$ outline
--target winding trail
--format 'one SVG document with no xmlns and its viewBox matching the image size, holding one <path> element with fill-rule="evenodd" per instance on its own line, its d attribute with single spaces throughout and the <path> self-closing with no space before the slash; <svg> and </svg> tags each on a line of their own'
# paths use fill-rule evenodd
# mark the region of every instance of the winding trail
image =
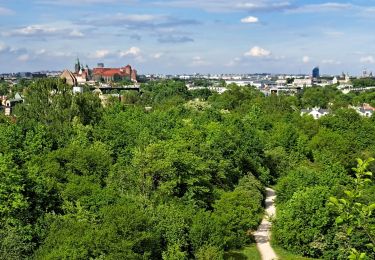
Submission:
<svg viewBox="0 0 375 260">
<path fill-rule="evenodd" d="M 272 225 L 268 218 L 276 215 L 276 209 L 274 203 L 276 196 L 276 192 L 270 188 L 266 188 L 266 197 L 265 204 L 266 208 L 265 209 L 266 213 L 260 225 L 254 235 L 256 242 L 257 247 L 260 253 L 263 260 L 273 260 L 278 258 L 276 254 L 270 244 L 271 228 Z"/>
</svg>

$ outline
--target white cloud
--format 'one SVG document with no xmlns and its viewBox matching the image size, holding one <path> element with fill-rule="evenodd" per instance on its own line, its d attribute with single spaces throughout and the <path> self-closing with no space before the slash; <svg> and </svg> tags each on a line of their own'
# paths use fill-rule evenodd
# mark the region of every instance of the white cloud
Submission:
<svg viewBox="0 0 375 260">
<path fill-rule="evenodd" d="M 338 37 L 344 36 L 344 32 L 336 31 L 327 31 L 323 33 L 328 36 L 337 38 Z"/>
<path fill-rule="evenodd" d="M 3 33 L 7 36 L 25 36 L 44 35 L 48 35 L 55 34 L 58 30 L 57 28 L 43 25 L 32 25 L 10 31 L 5 33 Z"/>
<path fill-rule="evenodd" d="M 271 51 L 264 49 L 258 46 L 254 46 L 254 47 L 249 50 L 249 51 L 244 54 L 244 56 L 259 57 L 269 57 L 271 55 Z"/>
<path fill-rule="evenodd" d="M 234 5 L 237 9 L 245 10 L 250 11 L 267 11 L 282 10 L 287 9 L 291 7 L 291 3 L 284 1 L 277 1 L 257 0 L 259 1 L 244 2 L 240 2 Z"/>
<path fill-rule="evenodd" d="M 162 20 L 166 19 L 166 17 L 158 15 L 140 14 L 136 14 L 128 15 L 118 14 L 117 18 L 121 18 L 130 22 L 153 22 L 158 20 Z"/>
<path fill-rule="evenodd" d="M 353 4 L 347 3 L 327 2 L 328 3 L 315 4 L 305 5 L 292 9 L 291 9 L 287 12 L 292 13 L 307 13 L 326 12 L 341 11 L 350 10 L 354 8 L 355 7 Z"/>
<path fill-rule="evenodd" d="M 210 63 L 202 58 L 203 57 L 197 56 L 196 56 L 192 58 L 192 61 L 191 66 L 203 66 L 210 65 Z"/>
<path fill-rule="evenodd" d="M 119 57 L 121 58 L 125 57 L 129 57 L 133 58 L 136 62 L 138 62 L 142 63 L 146 61 L 147 60 L 143 57 L 141 49 L 138 47 L 134 47 L 134 46 L 129 49 L 125 51 L 120 51 L 119 53 Z"/>
<path fill-rule="evenodd" d="M 107 57 L 110 53 L 110 51 L 108 50 L 104 49 L 102 50 L 97 50 L 93 56 L 95 58 L 99 59 Z"/>
<path fill-rule="evenodd" d="M 302 62 L 305 63 L 309 63 L 311 59 L 310 58 L 309 56 L 305 56 L 302 58 Z"/>
<path fill-rule="evenodd" d="M 341 63 L 341 61 L 337 61 L 332 59 L 324 59 L 326 60 L 322 60 L 322 64 L 335 65 L 340 65 Z"/>
<path fill-rule="evenodd" d="M 258 23 L 259 21 L 260 20 L 256 17 L 252 16 L 247 16 L 249 17 L 246 17 L 242 19 L 241 20 L 242 23 Z"/>
<path fill-rule="evenodd" d="M 23 54 L 17 57 L 17 59 L 18 61 L 25 62 L 29 60 L 30 58 L 31 57 L 27 54 Z"/>
<path fill-rule="evenodd" d="M 368 63 L 372 64 L 375 63 L 375 59 L 374 57 L 370 55 L 371 56 L 368 56 L 360 58 L 360 62 L 363 63 Z"/>
<path fill-rule="evenodd" d="M 7 46 L 3 43 L 0 42 L 0 52 L 2 52 L 8 49 L 8 46 Z"/>
<path fill-rule="evenodd" d="M 69 35 L 73 37 L 84 37 L 84 34 L 80 31 L 76 29 L 74 29 Z"/>
<path fill-rule="evenodd" d="M 93 26 L 100 27 L 117 27 L 130 29 L 135 30 L 138 32 L 141 30 L 159 30 L 162 28 L 170 28 L 187 26 L 200 24 L 199 20 L 191 19 L 184 19 L 180 17 L 158 14 L 133 14 L 115 13 L 117 14 L 105 15 L 100 15 L 93 17 L 87 17 L 80 20 L 81 25 Z"/>
<path fill-rule="evenodd" d="M 25 48 L 11 47 L 1 42 L 0 43 L 0 54 L 9 55 L 14 59 L 21 61 L 25 61 L 29 59 L 30 58 L 29 54 L 29 50 L 28 50 Z"/>
<path fill-rule="evenodd" d="M 96 4 L 123 3 L 125 4 L 136 3 L 137 0 L 78 0 L 80 1 L 74 0 L 40 0 L 36 2 L 41 4 L 60 5 L 79 5 Z"/>
<path fill-rule="evenodd" d="M 156 53 L 153 55 L 151 56 L 155 59 L 159 59 L 165 54 L 158 52 L 160 53 Z"/>
<path fill-rule="evenodd" d="M 373 17 L 375 13 L 375 7 L 373 6 L 369 6 L 371 7 L 362 8 L 361 13 L 360 13 L 362 17 L 369 18 L 373 18 Z"/>
<path fill-rule="evenodd" d="M 233 60 L 229 61 L 226 65 L 228 67 L 232 67 L 237 65 L 242 62 L 241 58 L 237 57 L 236 56 Z"/>
<path fill-rule="evenodd" d="M 38 50 L 34 53 L 37 55 L 42 55 L 46 54 L 47 51 L 45 49 L 42 49 Z"/>
<path fill-rule="evenodd" d="M 15 12 L 7 8 L 1 7 L 0 8 L 0 15 L 13 15 L 14 13 Z"/>
<path fill-rule="evenodd" d="M 157 1 L 155 4 L 163 6 L 170 6 L 180 8 L 193 8 L 202 9 L 211 12 L 222 12 L 245 11 L 271 11 L 284 10 L 292 7 L 290 2 L 283 0 L 246 0 L 248 1 L 240 0 L 230 0 L 232 1 L 224 0 L 172 0 L 170 1 Z"/>
<path fill-rule="evenodd" d="M 84 36 L 82 32 L 75 28 L 70 24 L 63 22 L 61 23 L 56 23 L 51 25 L 47 24 L 40 24 L 30 25 L 23 27 L 11 29 L 0 34 L 4 36 L 9 37 L 32 37 L 38 39 L 43 39 L 43 37 L 61 37 L 65 38 L 67 37 L 80 38 Z"/>
<path fill-rule="evenodd" d="M 137 57 L 140 56 L 141 52 L 140 48 L 136 47 L 131 47 L 131 48 L 125 51 L 120 52 L 120 57 L 124 57 L 129 56 Z"/>
</svg>

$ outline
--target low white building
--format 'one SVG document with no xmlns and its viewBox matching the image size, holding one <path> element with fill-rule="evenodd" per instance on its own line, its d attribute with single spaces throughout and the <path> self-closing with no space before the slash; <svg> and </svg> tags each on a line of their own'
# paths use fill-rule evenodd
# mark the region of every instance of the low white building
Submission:
<svg viewBox="0 0 375 260">
<path fill-rule="evenodd" d="M 286 86 L 287 84 L 287 80 L 285 79 L 280 79 L 276 80 L 277 87 L 278 86 Z"/>
<path fill-rule="evenodd" d="M 253 81 L 249 80 L 227 80 L 225 81 L 227 85 L 231 84 L 235 84 L 242 87 L 244 86 L 248 86 L 248 85 L 252 86 L 254 83 Z"/>
<path fill-rule="evenodd" d="M 365 109 L 362 107 L 356 110 L 361 116 L 366 117 L 372 117 L 372 116 L 374 113 L 374 111 L 369 109 Z"/>
<path fill-rule="evenodd" d="M 12 113 L 13 109 L 15 106 L 16 105 L 24 102 L 24 100 L 22 96 L 18 93 L 17 92 L 14 98 L 15 99 L 10 99 L 5 101 L 4 111 L 6 116 L 10 116 Z"/>
<path fill-rule="evenodd" d="M 74 86 L 73 89 L 73 93 L 76 94 L 82 94 L 84 92 L 84 88 L 81 86 Z"/>
<path fill-rule="evenodd" d="M 347 73 L 345 76 L 341 78 L 335 77 L 334 78 L 332 81 L 332 84 L 346 85 L 350 83 L 350 77 Z"/>
<path fill-rule="evenodd" d="M 313 80 L 310 78 L 302 78 L 298 79 L 299 78 L 295 79 L 294 78 L 293 86 L 298 87 L 311 87 L 313 83 Z"/>
<path fill-rule="evenodd" d="M 329 110 L 325 109 L 317 108 L 318 107 L 311 109 L 302 109 L 301 112 L 301 116 L 305 115 L 309 115 L 313 117 L 316 120 L 324 116 L 329 114 L 330 113 Z"/>
<path fill-rule="evenodd" d="M 355 110 L 358 114 L 364 117 L 372 117 L 375 112 L 375 108 L 370 105 L 366 103 L 364 103 L 361 107 L 357 107 L 349 106 L 349 108 L 351 108 Z"/>
<path fill-rule="evenodd" d="M 222 94 L 226 91 L 228 90 L 228 89 L 224 87 L 214 86 L 207 87 L 197 86 L 188 85 L 187 87 L 189 91 L 197 90 L 202 89 L 207 89 L 213 92 L 217 92 L 218 94 Z"/>
</svg>

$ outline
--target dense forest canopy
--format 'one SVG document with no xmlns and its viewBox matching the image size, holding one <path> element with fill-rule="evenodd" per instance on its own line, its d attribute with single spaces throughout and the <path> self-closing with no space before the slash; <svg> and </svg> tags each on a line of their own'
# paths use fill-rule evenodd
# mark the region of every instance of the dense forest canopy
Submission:
<svg viewBox="0 0 375 260">
<path fill-rule="evenodd" d="M 347 106 L 365 102 L 375 105 L 375 92 L 356 93 L 344 95 L 334 87 L 312 88 L 297 96 L 265 96 L 256 89 L 231 85 L 228 91 L 221 95 L 205 90 L 188 91 L 184 81 L 162 80 L 143 84 L 141 93 L 123 91 L 123 103 L 113 101 L 103 109 L 99 97 L 89 92 L 73 96 L 70 87 L 60 80 L 45 79 L 30 83 L 23 89 L 25 103 L 15 108 L 16 120 L 0 117 L 0 259 L 223 259 L 227 252 L 252 242 L 251 232 L 257 228 L 263 215 L 264 185 L 276 185 L 278 214 L 273 231 L 275 242 L 289 250 L 306 256 L 329 259 L 346 259 L 354 249 L 371 259 L 375 257 L 374 249 L 369 246 L 374 238 L 374 217 L 367 211 L 366 226 L 353 221 L 360 212 L 350 212 L 334 200 L 349 196 L 345 191 L 360 188 L 360 196 L 346 200 L 362 205 L 371 205 L 375 200 L 373 177 L 368 175 L 363 183 L 356 179 L 356 158 L 368 159 L 375 156 L 375 117 L 363 118 Z M 300 108 L 315 107 L 330 108 L 332 113 L 318 120 L 300 114 Z M 368 162 L 367 170 L 375 172 L 375 164 Z M 348 220 L 342 217 L 345 212 L 354 217 Z"/>
</svg>

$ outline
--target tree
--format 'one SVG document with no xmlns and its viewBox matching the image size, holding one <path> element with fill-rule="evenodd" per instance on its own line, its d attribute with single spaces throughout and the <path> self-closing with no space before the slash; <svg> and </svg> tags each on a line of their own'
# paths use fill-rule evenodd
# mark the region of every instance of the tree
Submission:
<svg viewBox="0 0 375 260">
<path fill-rule="evenodd" d="M 5 81 L 1 80 L 0 83 L 0 96 L 7 95 L 9 91 L 10 87 Z"/>
<path fill-rule="evenodd" d="M 25 103 L 18 107 L 17 115 L 18 115 L 21 121 L 33 121 L 42 123 L 48 125 L 57 123 L 62 124 L 67 121 L 70 121 L 73 117 L 70 111 L 73 96 L 71 87 L 66 84 L 63 80 L 49 79 L 41 79 L 33 83 L 27 88 L 25 98 Z"/>
<path fill-rule="evenodd" d="M 334 102 L 335 98 L 339 97 L 342 93 L 338 91 L 336 87 L 332 86 L 323 87 L 305 88 L 303 94 L 302 99 L 302 103 L 304 107 L 314 107 L 327 108 L 329 107 L 329 103 Z"/>
<path fill-rule="evenodd" d="M 373 212 L 375 209 L 375 201 L 364 201 L 364 193 L 367 186 L 372 183 L 372 173 L 366 170 L 370 163 L 374 161 L 373 157 L 366 160 L 357 159 L 358 164 L 356 168 L 353 168 L 356 178 L 352 180 L 353 184 L 353 187 L 344 191 L 345 195 L 345 198 L 330 197 L 330 205 L 334 207 L 339 215 L 336 219 L 336 224 L 342 226 L 344 233 L 348 238 L 352 237 L 354 233 L 362 231 L 367 238 L 367 243 L 365 248 L 363 244 L 361 246 L 350 240 L 347 241 L 350 253 L 348 258 L 353 260 L 362 259 L 372 259 L 375 255 L 375 222 L 373 216 Z"/>
<path fill-rule="evenodd" d="M 362 79 L 356 79 L 352 80 L 353 86 L 356 88 L 362 87 L 366 87 L 375 86 L 375 80 L 370 78 L 366 78 Z"/>
<path fill-rule="evenodd" d="M 331 232 L 330 229 L 333 225 L 334 221 L 330 209 L 327 205 L 327 198 L 330 194 L 330 190 L 328 187 L 320 186 L 316 186 L 314 187 L 309 187 L 294 193 L 291 199 L 278 207 L 278 211 L 277 218 L 273 226 L 273 235 L 278 243 L 286 249 L 303 255 L 317 258 L 321 257 L 327 245 L 326 236 Z"/>
<path fill-rule="evenodd" d="M 251 237 L 248 235 L 250 231 L 254 231 L 261 221 L 263 211 L 262 203 L 263 199 L 263 195 L 261 192 L 261 184 L 255 180 L 253 176 L 248 176 L 243 178 L 238 186 L 234 191 L 223 193 L 221 197 L 214 205 L 214 216 L 217 217 L 220 224 L 225 227 L 223 236 L 224 244 L 224 249 L 241 248 L 246 243 L 251 241 Z"/>
<path fill-rule="evenodd" d="M 102 104 L 101 106 L 101 101 L 98 96 L 94 95 L 91 93 L 82 93 L 84 94 L 76 95 L 74 96 L 72 102 L 72 111 L 71 111 L 73 118 L 76 116 L 83 125 L 87 125 L 91 124 L 92 125 L 96 124 L 100 122 L 103 111 Z"/>
<path fill-rule="evenodd" d="M 200 248 L 196 254 L 196 256 L 197 260 L 213 260 L 211 259 L 219 260 L 223 260 L 224 258 L 224 252 L 223 250 L 213 246 L 202 246 L 204 247 Z"/>
<path fill-rule="evenodd" d="M 54 216 L 52 222 L 49 226 L 48 234 L 43 243 L 36 253 L 36 259 L 111 259 L 161 259 L 160 244 L 158 236 L 153 228 L 154 226 L 149 209 L 144 207 L 141 202 L 130 198 L 120 198 L 115 204 L 103 206 L 98 214 L 94 218 L 86 217 L 81 217 L 77 214 L 68 214 L 64 216 Z M 81 210 L 88 211 L 86 208 Z"/>
</svg>

